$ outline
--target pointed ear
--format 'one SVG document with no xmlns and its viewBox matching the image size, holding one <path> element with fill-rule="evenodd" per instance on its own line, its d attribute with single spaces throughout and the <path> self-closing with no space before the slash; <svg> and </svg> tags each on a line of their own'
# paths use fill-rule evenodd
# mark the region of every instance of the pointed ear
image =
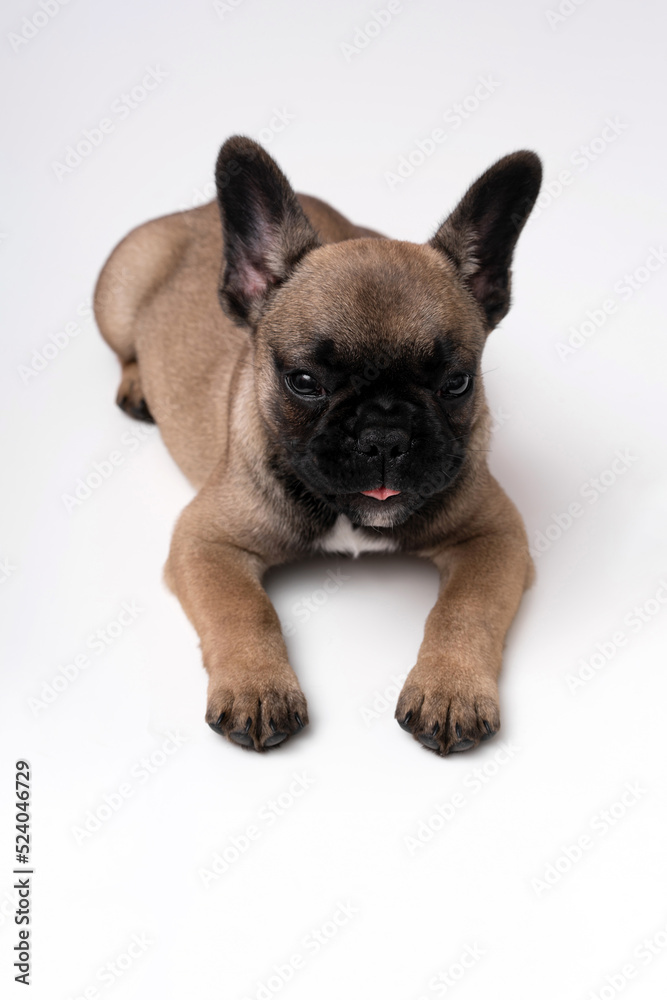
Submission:
<svg viewBox="0 0 667 1000">
<path fill-rule="evenodd" d="M 219 289 L 220 300 L 226 312 L 239 323 L 255 325 L 271 295 L 288 277 L 301 258 L 320 244 L 289 183 L 272 158 L 256 143 L 246 137 L 236 136 L 226 141 L 220 151 L 216 166 L 216 185 L 223 230 L 225 255 Z"/>
<path fill-rule="evenodd" d="M 453 212 L 442 224 L 430 242 L 431 246 L 447 255 L 455 265 L 462 279 L 483 310 L 489 331 L 506 315 L 510 305 L 511 267 L 513 251 L 519 235 L 533 207 L 540 188 L 542 174 L 541 161 L 534 152 L 520 151 L 504 157 L 485 172 L 469 189 Z"/>
</svg>

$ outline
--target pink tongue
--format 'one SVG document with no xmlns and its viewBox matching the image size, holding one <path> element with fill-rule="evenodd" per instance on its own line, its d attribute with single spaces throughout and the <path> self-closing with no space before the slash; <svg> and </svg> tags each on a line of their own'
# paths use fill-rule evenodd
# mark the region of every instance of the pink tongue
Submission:
<svg viewBox="0 0 667 1000">
<path fill-rule="evenodd" d="M 361 491 L 363 495 L 371 497 L 378 500 L 383 501 L 389 497 L 394 495 L 398 495 L 401 491 L 392 490 L 382 486 L 380 489 L 365 491 Z"/>
</svg>

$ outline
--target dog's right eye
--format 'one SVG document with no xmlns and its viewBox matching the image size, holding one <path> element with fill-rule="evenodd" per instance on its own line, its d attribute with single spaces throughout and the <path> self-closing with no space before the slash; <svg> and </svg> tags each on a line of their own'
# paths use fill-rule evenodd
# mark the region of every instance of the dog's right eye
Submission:
<svg viewBox="0 0 667 1000">
<path fill-rule="evenodd" d="M 325 391 L 315 378 L 306 372 L 296 372 L 286 376 L 285 382 L 291 390 L 298 395 L 311 397 L 324 395 Z"/>
<path fill-rule="evenodd" d="M 441 396 L 458 397 L 465 395 L 472 386 L 473 378 L 469 375 L 464 373 L 460 373 L 449 378 L 441 389 L 439 389 L 437 394 Z"/>
</svg>

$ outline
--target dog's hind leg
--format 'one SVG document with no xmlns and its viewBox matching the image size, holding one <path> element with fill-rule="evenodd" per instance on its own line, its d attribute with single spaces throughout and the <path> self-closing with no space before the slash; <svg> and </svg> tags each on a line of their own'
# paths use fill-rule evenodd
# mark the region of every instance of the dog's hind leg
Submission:
<svg viewBox="0 0 667 1000">
<path fill-rule="evenodd" d="M 101 272 L 95 292 L 94 305 L 96 319 L 103 337 L 117 355 L 121 364 L 122 376 L 116 399 L 118 406 L 131 417 L 151 423 L 155 422 L 144 396 L 137 347 L 140 326 L 139 315 L 142 305 L 153 292 L 157 284 L 165 278 L 173 264 L 169 236 L 169 232 L 165 233 L 163 220 L 158 220 L 133 230 L 113 251 Z"/>
<path fill-rule="evenodd" d="M 149 423 L 156 423 L 149 409 L 143 394 L 139 366 L 136 360 L 122 363 L 122 376 L 116 399 L 116 403 L 126 414 L 135 419 Z"/>
<path fill-rule="evenodd" d="M 132 234 L 114 250 L 101 273 L 96 287 L 94 303 L 96 319 L 103 337 L 118 357 L 122 372 L 120 385 L 116 397 L 116 403 L 128 415 L 139 420 L 155 423 L 143 395 L 141 376 L 135 348 L 135 324 L 139 295 L 143 290 L 133 267 Z"/>
</svg>

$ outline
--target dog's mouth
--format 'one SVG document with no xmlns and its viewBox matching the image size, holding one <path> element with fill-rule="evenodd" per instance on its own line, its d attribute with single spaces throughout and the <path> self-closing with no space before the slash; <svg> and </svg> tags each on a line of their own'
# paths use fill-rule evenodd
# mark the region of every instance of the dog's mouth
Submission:
<svg viewBox="0 0 667 1000">
<path fill-rule="evenodd" d="M 337 497 L 337 504 L 355 525 L 379 528 L 392 528 L 406 519 L 415 507 L 410 491 L 394 489 L 383 485 L 374 489 L 358 491 Z"/>
<path fill-rule="evenodd" d="M 391 489 L 384 486 L 373 490 L 364 491 L 360 491 L 362 495 L 372 498 L 378 501 L 384 501 L 391 497 L 400 495 L 401 491 Z"/>
</svg>

